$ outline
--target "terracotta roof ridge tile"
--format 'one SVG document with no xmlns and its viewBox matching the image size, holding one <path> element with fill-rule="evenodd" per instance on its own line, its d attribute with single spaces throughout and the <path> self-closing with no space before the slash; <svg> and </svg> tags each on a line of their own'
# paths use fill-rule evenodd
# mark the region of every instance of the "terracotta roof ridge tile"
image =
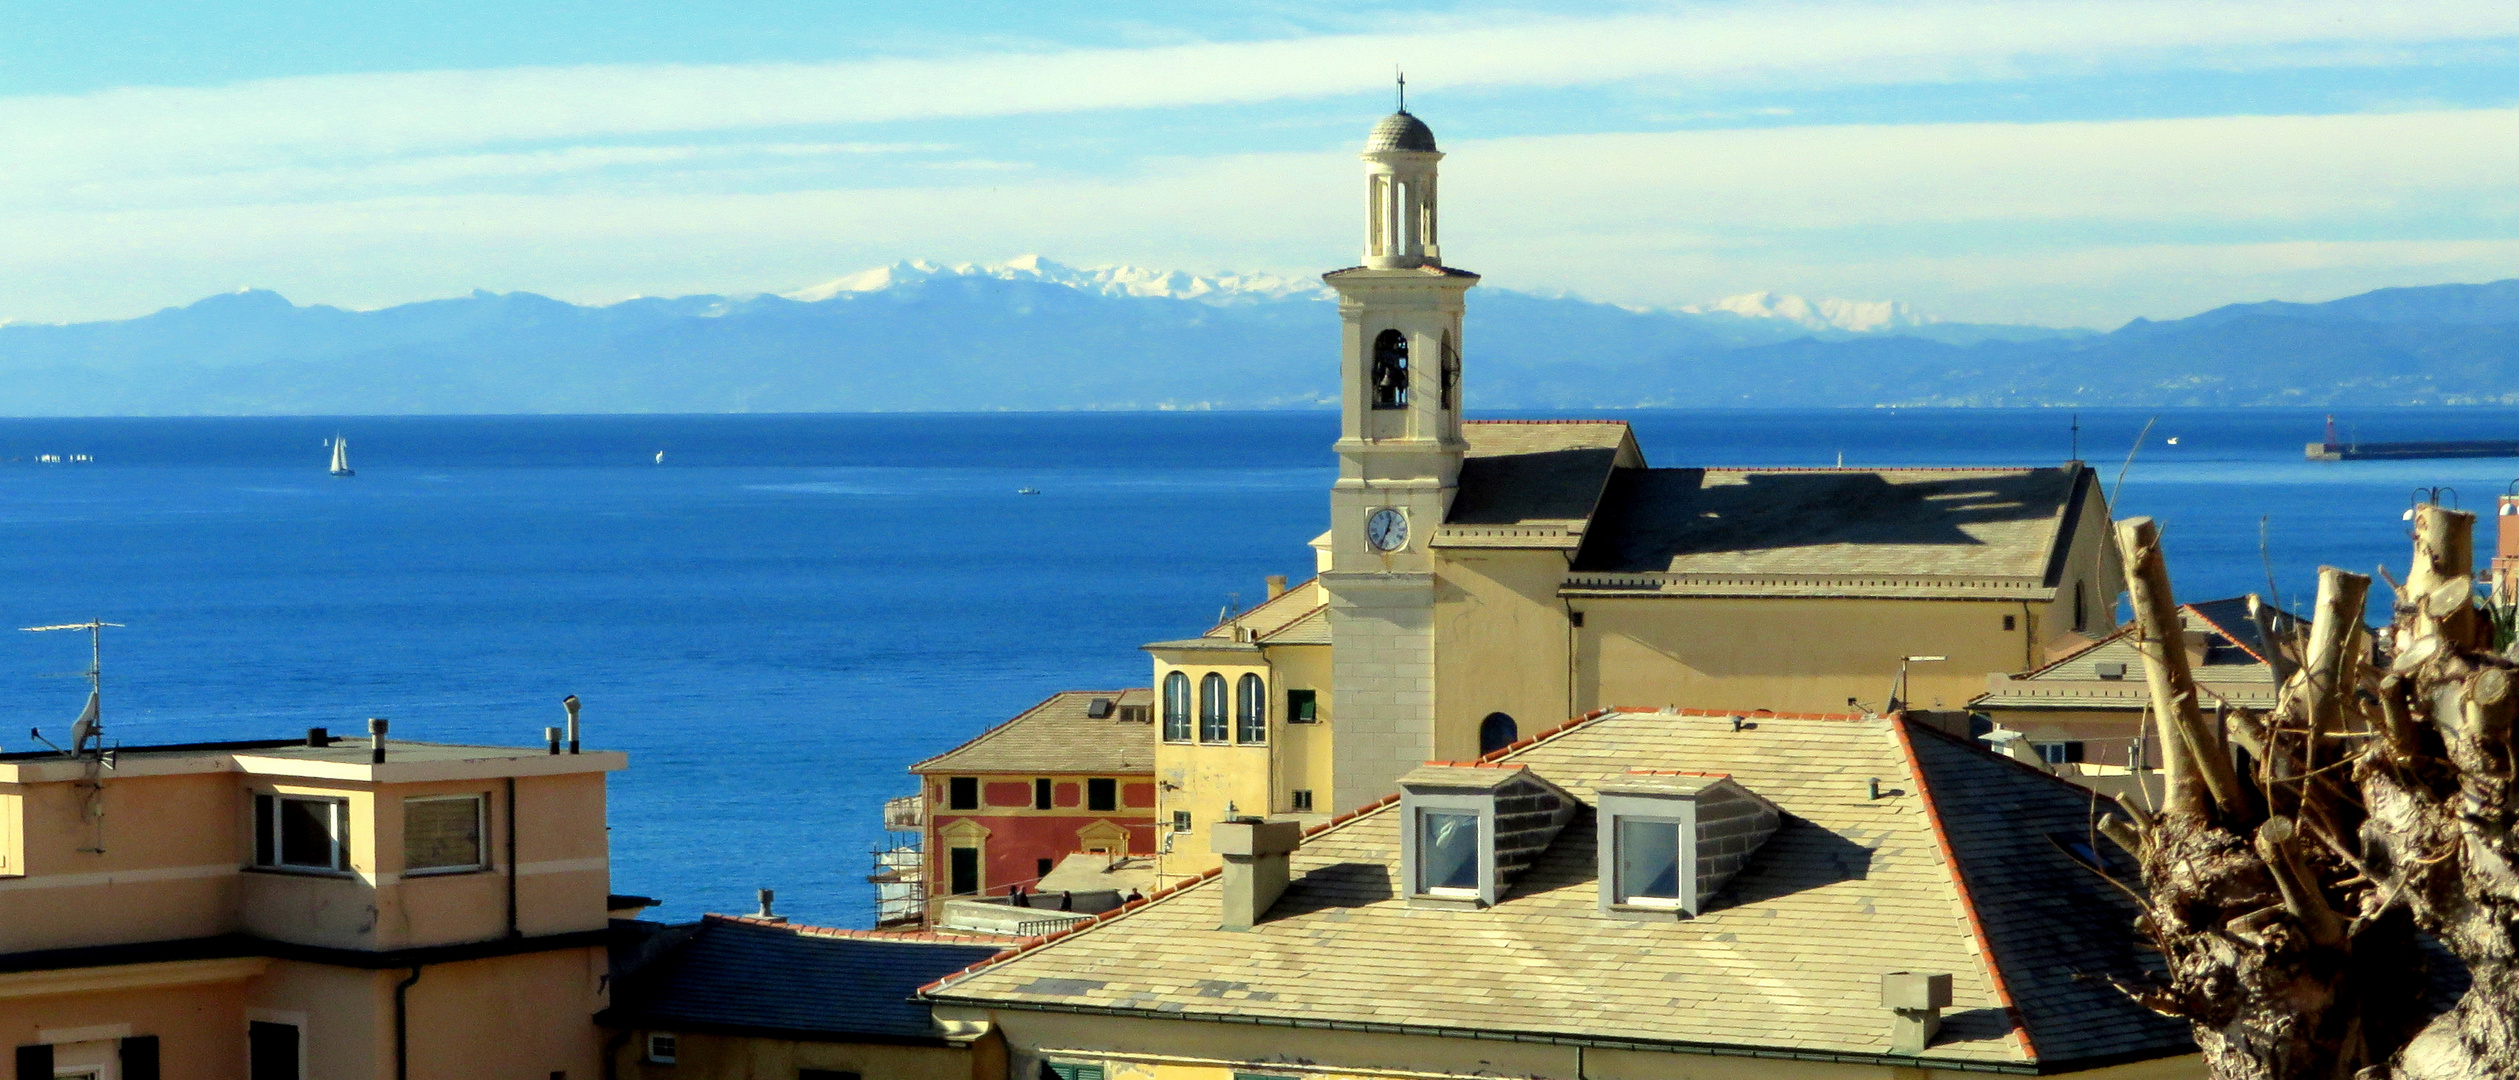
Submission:
<svg viewBox="0 0 2519 1080">
<path fill-rule="evenodd" d="M 1727 779 L 1733 778 L 1731 773 L 1702 771 L 1698 770 L 1629 768 L 1626 775 L 1669 775 Z"/>
<path fill-rule="evenodd" d="M 2032 1062 L 2039 1058 L 2024 1015 L 2011 991 L 2008 980 L 1980 914 L 1965 870 L 1950 839 L 1933 793 L 1911 737 L 1911 723 L 1901 714 L 1894 714 L 1889 733 L 1908 767 L 1931 834 L 1956 893 L 1985 969 L 1993 996 L 2011 1021 L 2014 1039 L 2020 1052 Z"/>
<path fill-rule="evenodd" d="M 2097 649 L 2139 630 L 2138 624 L 2129 621 L 2105 635 L 2083 646 L 2027 671 L 2011 676 L 2015 681 L 2033 678 L 2086 655 Z"/>
<path fill-rule="evenodd" d="M 2244 599 L 2244 596 L 2196 603 L 2183 603 L 2179 605 L 2181 609 L 2201 621 L 2232 644 L 2262 664 L 2268 663 L 2267 658 L 2256 649 L 2250 647 L 2242 636 L 2211 617 L 2203 608 L 2208 605 Z"/>
<path fill-rule="evenodd" d="M 2006 466 L 1915 466 L 1890 465 L 1868 466 L 1743 466 L 1691 465 L 1658 467 L 1656 471 L 1696 470 L 1705 472 L 1740 473 L 1884 473 L 1888 472 L 1950 474 L 1996 474 L 2034 472 L 2062 467 L 2028 465 Z"/>
<path fill-rule="evenodd" d="M 1605 425 L 1631 426 L 1630 421 L 1619 419 L 1601 419 L 1570 418 L 1566 419 L 1487 419 L 1463 421 L 1464 426 L 1487 425 Z"/>
</svg>

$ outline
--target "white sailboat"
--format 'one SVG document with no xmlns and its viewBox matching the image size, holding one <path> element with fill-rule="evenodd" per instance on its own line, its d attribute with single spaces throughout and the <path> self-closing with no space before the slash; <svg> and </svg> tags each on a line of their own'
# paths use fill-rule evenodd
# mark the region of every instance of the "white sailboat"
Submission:
<svg viewBox="0 0 2519 1080">
<path fill-rule="evenodd" d="M 348 463 L 345 438 L 337 435 L 332 441 L 333 452 L 330 468 L 330 474 L 337 477 L 348 477 L 356 475 Z"/>
<path fill-rule="evenodd" d="M 665 455 L 664 451 L 660 450 L 655 453 L 654 460 L 655 464 L 661 465 L 664 461 Z"/>
</svg>

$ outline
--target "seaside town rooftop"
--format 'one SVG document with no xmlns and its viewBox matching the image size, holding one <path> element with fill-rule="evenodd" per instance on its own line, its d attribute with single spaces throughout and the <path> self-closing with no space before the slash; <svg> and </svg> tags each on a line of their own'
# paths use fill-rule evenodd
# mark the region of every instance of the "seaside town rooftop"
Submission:
<svg viewBox="0 0 2519 1080">
<path fill-rule="evenodd" d="M 2136 941 L 2132 905 L 2100 874 L 2130 875 L 2132 860 L 2091 831 L 2092 794 L 1907 717 L 1623 709 L 1596 713 L 1473 763 L 1439 763 L 1403 782 L 1404 792 L 1284 842 L 1286 885 L 1273 899 L 1232 864 L 926 988 L 930 1001 L 1010 1023 L 1027 1011 L 1304 1027 L 1447 1039 L 1613 1044 L 1624 1049 L 2032 1073 L 2069 1071 L 2193 1052 L 2184 1025 L 2137 1007 L 2107 980 L 2139 977 L 2156 962 Z M 1604 815 L 1697 820 L 1701 855 L 1746 854 L 1687 911 L 1670 903 L 1627 902 L 1625 874 L 1603 859 Z M 1426 868 L 1445 864 L 1425 813 L 1472 813 L 1482 787 L 1451 776 L 1492 774 L 1490 873 L 1520 860 L 1519 872 L 1439 889 Z M 1901 1013 L 1884 1005 L 1885 979 L 1898 973 L 1946 983 L 1948 992 L 1918 1044 L 1900 1046 Z M 1341 1067 L 1428 1068 L 1431 1043 L 1388 1044 L 1391 1060 L 1335 1062 Z M 1220 852 L 1242 845 L 1264 863 L 1273 824 L 1246 824 L 1258 841 L 1228 837 L 1217 832 Z M 1536 848 L 1524 861 L 1503 854 L 1508 840 Z M 1754 828 L 1760 805 L 1773 809 L 1762 843 Z M 1703 800 L 1718 794 L 1737 807 L 1728 818 Z"/>
</svg>

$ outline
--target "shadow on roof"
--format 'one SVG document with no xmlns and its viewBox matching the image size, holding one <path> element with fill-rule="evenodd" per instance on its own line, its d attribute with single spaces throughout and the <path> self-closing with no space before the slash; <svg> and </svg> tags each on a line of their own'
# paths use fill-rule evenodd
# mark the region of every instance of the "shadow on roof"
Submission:
<svg viewBox="0 0 2519 1080">
<path fill-rule="evenodd" d="M 1668 570 L 1675 559 L 1692 555 L 1821 546 L 1984 546 L 1984 541 L 1964 530 L 1970 525 L 2053 518 L 2072 489 L 2072 475 L 2057 469 L 1959 475 L 1910 483 L 1891 483 L 1879 473 L 1859 471 L 1748 473 L 1743 483 L 1707 484 L 1704 469 L 1620 469 L 1612 479 L 1599 519 L 1576 562 L 1579 570 L 1649 572 Z"/>
<path fill-rule="evenodd" d="M 1270 907 L 1267 917 L 1272 920 L 1333 909 L 1362 907 L 1396 897 L 1391 867 L 1377 863 L 1349 862 L 1333 864 L 1309 871 L 1292 882 L 1278 901 Z"/>
<path fill-rule="evenodd" d="M 1581 520 L 1591 516 L 1619 451 L 1613 446 L 1469 457 L 1463 462 L 1455 500 L 1446 517 L 1447 525 L 1506 525 L 1535 520 Z"/>
</svg>

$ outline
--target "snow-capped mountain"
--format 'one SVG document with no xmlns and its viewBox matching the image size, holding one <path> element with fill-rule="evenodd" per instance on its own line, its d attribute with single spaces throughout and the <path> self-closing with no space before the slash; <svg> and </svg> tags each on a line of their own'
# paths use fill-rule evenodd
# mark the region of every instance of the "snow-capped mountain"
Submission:
<svg viewBox="0 0 2519 1080">
<path fill-rule="evenodd" d="M 998 263 L 942 264 L 915 259 L 866 270 L 781 296 L 790 300 L 818 303 L 844 294 L 878 292 L 923 283 L 942 277 L 978 277 L 1059 285 L 1098 295 L 1183 299 L 1224 306 L 1298 298 L 1329 299 L 1334 295 L 1319 281 L 1253 273 L 1225 273 L 1207 277 L 1176 270 L 1161 270 L 1119 265 L 1074 267 L 1033 253 Z"/>
<path fill-rule="evenodd" d="M 1899 301 L 1856 301 L 1832 298 L 1814 300 L 1792 295 L 1761 291 L 1730 296 L 1676 309 L 1683 313 L 1703 315 L 1727 314 L 1744 318 L 1780 320 L 1811 330 L 1871 333 L 1911 329 L 1941 322 L 1938 318 L 1922 315 Z"/>
</svg>

